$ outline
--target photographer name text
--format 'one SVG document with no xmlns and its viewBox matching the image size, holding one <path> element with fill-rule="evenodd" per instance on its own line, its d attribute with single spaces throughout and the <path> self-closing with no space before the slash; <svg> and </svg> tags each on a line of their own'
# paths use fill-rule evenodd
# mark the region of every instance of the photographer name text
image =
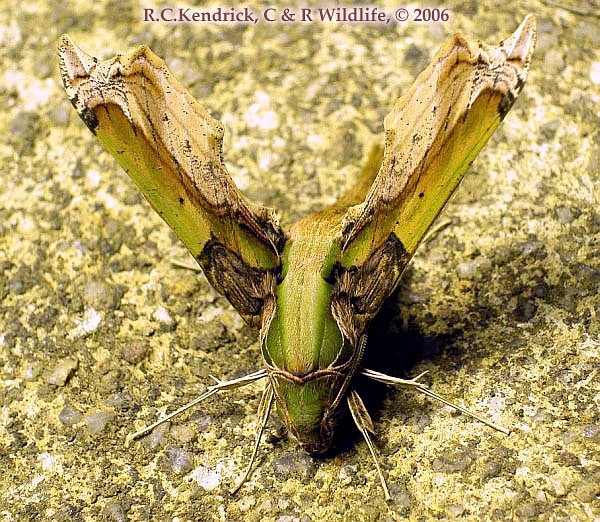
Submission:
<svg viewBox="0 0 600 522">
<path fill-rule="evenodd" d="M 185 7 L 143 8 L 143 21 L 153 23 L 225 23 L 256 24 L 260 22 L 269 23 L 353 23 L 384 24 L 408 22 L 444 22 L 449 20 L 450 16 L 449 10 L 444 8 L 417 8 L 413 7 L 409 8 L 399 7 L 395 9 L 385 10 L 377 6 L 356 6 L 352 7 L 268 7 L 258 11 L 248 7 L 218 7 L 207 10 L 201 10 Z"/>
</svg>

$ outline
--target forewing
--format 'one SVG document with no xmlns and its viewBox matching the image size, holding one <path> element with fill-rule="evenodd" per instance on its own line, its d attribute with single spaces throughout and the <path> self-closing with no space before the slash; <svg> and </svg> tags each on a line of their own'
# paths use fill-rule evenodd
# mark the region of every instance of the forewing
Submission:
<svg viewBox="0 0 600 522">
<path fill-rule="evenodd" d="M 438 51 L 431 63 L 397 102 L 385 121 L 385 147 L 382 165 L 363 203 L 349 209 L 344 218 L 342 251 L 337 283 L 337 293 L 354 306 L 362 302 L 360 313 L 353 320 L 361 324 L 374 315 L 395 287 L 402 272 L 429 228 L 457 187 L 471 163 L 507 113 L 524 84 L 535 42 L 535 18 L 530 14 L 507 41 L 495 47 L 489 47 L 482 43 L 470 44 L 457 34 Z M 341 312 L 344 306 L 335 303 Z"/>
<path fill-rule="evenodd" d="M 65 34 L 58 46 L 60 67 L 65 87 L 73 105 L 84 122 L 133 180 L 153 207 L 170 226 L 202 266 L 209 281 L 232 302 L 245 319 L 257 325 L 266 293 L 271 291 L 273 275 L 279 268 L 284 236 L 272 211 L 249 203 L 238 190 L 222 162 L 223 127 L 183 87 L 171 74 L 162 60 L 144 46 L 106 61 L 99 61 L 80 50 Z"/>
</svg>

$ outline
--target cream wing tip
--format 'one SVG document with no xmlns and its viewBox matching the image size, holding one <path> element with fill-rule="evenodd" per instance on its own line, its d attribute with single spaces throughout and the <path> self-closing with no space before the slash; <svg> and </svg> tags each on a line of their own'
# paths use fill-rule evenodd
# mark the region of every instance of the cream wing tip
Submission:
<svg viewBox="0 0 600 522">
<path fill-rule="evenodd" d="M 529 64 L 536 43 L 537 29 L 537 22 L 536 17 L 532 14 L 528 14 L 506 43 L 509 58 L 514 59 L 519 59 L 528 64 Z"/>
<path fill-rule="evenodd" d="M 58 45 L 58 52 L 60 69 L 63 82 L 68 91 L 74 80 L 78 78 L 84 78 L 88 76 L 90 72 L 96 64 L 97 60 L 80 49 L 73 41 L 69 35 L 65 33 L 60 37 Z"/>
</svg>

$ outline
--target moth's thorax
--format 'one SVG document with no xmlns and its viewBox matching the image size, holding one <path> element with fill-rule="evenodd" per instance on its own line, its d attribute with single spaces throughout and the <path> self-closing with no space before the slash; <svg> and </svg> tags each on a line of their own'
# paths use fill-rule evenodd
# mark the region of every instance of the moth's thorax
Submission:
<svg viewBox="0 0 600 522">
<path fill-rule="evenodd" d="M 276 291 L 276 310 L 267 330 L 264 349 L 266 360 L 274 366 L 297 376 L 304 376 L 316 370 L 326 368 L 340 358 L 340 352 L 343 348 L 342 334 L 331 312 L 331 297 L 333 286 L 330 276 L 340 250 L 338 236 L 328 229 L 315 232 L 314 227 L 303 227 L 301 222 L 291 230 L 283 252 L 281 274 Z"/>
</svg>

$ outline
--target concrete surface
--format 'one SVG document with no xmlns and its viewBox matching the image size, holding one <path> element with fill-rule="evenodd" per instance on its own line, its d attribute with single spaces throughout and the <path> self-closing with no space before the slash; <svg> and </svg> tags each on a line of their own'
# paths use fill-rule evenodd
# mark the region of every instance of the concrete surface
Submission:
<svg viewBox="0 0 600 522">
<path fill-rule="evenodd" d="M 0 520 L 262 521 L 537 520 L 574 521 L 600 520 L 599 159 L 600 35 L 598 7 L 581 0 L 565 10 L 549 2 L 447 2 L 451 19 L 445 23 L 359 24 L 178 24 L 141 22 L 146 4 L 133 1 L 47 2 L 3 0 L 0 27 L 0 503 Z M 206 390 L 209 373 L 230 379 L 260 367 L 257 337 L 201 275 L 172 265 L 171 260 L 191 261 L 184 249 L 72 110 L 60 83 L 55 54 L 56 39 L 66 31 L 89 53 L 105 58 L 144 42 L 165 59 L 174 73 L 226 127 L 225 158 L 234 179 L 251 199 L 276 208 L 285 224 L 334 200 L 357 172 L 372 143 L 382 139 L 383 117 L 444 40 L 455 32 L 494 43 L 509 35 L 529 11 L 539 20 L 538 44 L 528 82 L 516 105 L 479 158 L 429 241 L 421 247 L 397 292 L 375 325 L 369 352 L 372 366 L 405 377 L 429 370 L 426 380 L 433 390 L 512 429 L 508 437 L 417 395 L 365 383 L 378 434 L 377 443 L 393 499 L 385 503 L 367 447 L 350 428 L 331 457 L 317 461 L 300 453 L 275 418 L 269 424 L 252 478 L 234 498 L 229 493 L 247 464 L 254 435 L 260 385 L 220 396 L 126 448 L 127 435 Z M 246 5 L 258 13 L 271 4 L 257 1 Z M 401 5 L 386 2 L 380 7 L 392 13 Z"/>
</svg>

